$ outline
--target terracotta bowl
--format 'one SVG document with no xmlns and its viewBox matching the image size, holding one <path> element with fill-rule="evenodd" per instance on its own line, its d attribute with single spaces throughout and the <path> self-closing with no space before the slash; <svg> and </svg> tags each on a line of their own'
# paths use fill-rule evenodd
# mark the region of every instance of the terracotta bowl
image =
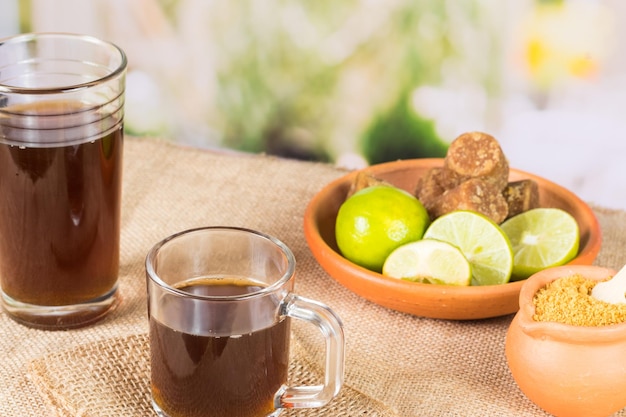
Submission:
<svg viewBox="0 0 626 417">
<path fill-rule="evenodd" d="M 596 417 L 609 416 L 626 406 L 626 323 L 606 326 L 576 326 L 552 322 L 537 322 L 532 319 L 535 309 L 532 298 L 539 289 L 557 278 L 579 274 L 592 280 L 602 280 L 614 275 L 614 270 L 593 266 L 561 266 L 540 271 L 525 281 L 519 297 L 520 309 L 514 318 L 507 333 L 505 348 L 508 366 L 520 390 L 532 401 L 547 412 L 558 417 Z"/>
<path fill-rule="evenodd" d="M 461 287 L 415 283 L 387 277 L 356 265 L 341 256 L 335 240 L 335 221 L 338 210 L 344 200 L 350 185 L 358 171 L 354 171 L 326 185 L 310 202 L 304 214 L 304 231 L 307 242 L 315 258 L 329 275 L 338 282 L 355 293 L 375 303 L 391 309 L 415 315 L 433 318 L 465 320 L 487 318 L 510 314 L 518 311 L 518 297 L 523 281 L 491 286 Z M 519 170 L 510 169 L 510 180 L 533 179 L 539 184 L 541 206 L 562 208 L 574 216 L 578 222 L 581 234 L 579 254 L 570 264 L 591 265 L 600 250 L 601 234 L 598 222 L 591 208 L 571 192 L 545 179 Z M 414 191 L 418 179 L 430 168 L 444 165 L 442 158 L 405 160 L 380 164 L 365 168 L 374 175 L 410 192 Z"/>
</svg>

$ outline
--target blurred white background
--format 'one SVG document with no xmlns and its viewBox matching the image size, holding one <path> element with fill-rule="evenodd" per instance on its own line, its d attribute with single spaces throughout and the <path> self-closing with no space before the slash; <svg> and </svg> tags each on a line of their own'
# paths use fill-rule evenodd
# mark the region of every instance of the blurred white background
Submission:
<svg viewBox="0 0 626 417">
<path fill-rule="evenodd" d="M 626 151 L 626 2 L 615 0 L 458 0 L 366 0 L 324 4 L 301 1 L 249 0 L 0 0 L 0 36 L 29 31 L 65 31 L 91 34 L 115 42 L 128 52 L 130 64 L 127 86 L 127 129 L 131 134 L 157 136 L 203 148 L 228 148 L 323 160 L 354 168 L 372 162 L 363 146 L 364 138 L 375 140 L 376 121 L 387 118 L 395 104 L 408 102 L 410 123 L 419 123 L 418 145 L 437 138 L 448 144 L 460 133 L 482 129 L 498 138 L 513 167 L 539 174 L 570 189 L 586 201 L 608 207 L 626 209 L 626 178 L 620 173 Z M 400 140 L 391 134 L 387 141 Z"/>
</svg>

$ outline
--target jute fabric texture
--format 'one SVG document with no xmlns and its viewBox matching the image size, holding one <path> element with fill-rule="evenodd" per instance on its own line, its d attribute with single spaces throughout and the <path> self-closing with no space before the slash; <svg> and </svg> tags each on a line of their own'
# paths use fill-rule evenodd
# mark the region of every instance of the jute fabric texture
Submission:
<svg viewBox="0 0 626 417">
<path fill-rule="evenodd" d="M 75 349 L 49 355 L 31 362 L 29 371 L 35 384 L 50 403 L 55 405 L 59 416 L 148 416 L 153 414 L 149 391 L 150 366 L 149 359 L 149 340 L 146 333 L 119 338 L 114 338 L 81 346 Z M 346 385 L 332 404 L 333 415 L 340 417 L 355 415 L 362 416 L 393 417 L 398 416 L 381 404 Z M 291 347 L 290 381 L 295 384 L 304 384 L 309 385 L 321 383 L 323 375 L 317 366 L 308 362 L 306 352 L 296 341 Z M 314 409 L 299 410 L 297 416 L 319 416 L 319 411 Z"/>
<path fill-rule="evenodd" d="M 216 153 L 182 147 L 151 138 L 128 138 L 125 144 L 124 190 L 120 279 L 121 305 L 105 319 L 92 326 L 78 330 L 55 332 L 30 329 L 15 323 L 2 312 L 0 316 L 0 416 L 150 416 L 147 326 L 144 261 L 147 252 L 153 244 L 167 236 L 188 228 L 211 225 L 241 226 L 272 234 L 285 242 L 294 252 L 297 262 L 296 293 L 324 302 L 341 315 L 346 331 L 346 385 L 340 396 L 322 410 L 286 410 L 283 416 L 546 416 L 518 390 L 508 370 L 504 354 L 504 339 L 512 316 L 475 321 L 434 320 L 399 313 L 368 302 L 340 286 L 322 270 L 311 255 L 303 236 L 302 217 L 309 199 L 326 184 L 347 172 L 327 164 L 280 159 L 266 156 Z M 321 373 L 323 350 L 321 338 L 311 326 L 295 321 L 291 379 L 313 382 Z M 626 212 L 593 206 L 604 233 L 604 243 L 595 264 L 618 269 L 626 262 Z"/>
</svg>

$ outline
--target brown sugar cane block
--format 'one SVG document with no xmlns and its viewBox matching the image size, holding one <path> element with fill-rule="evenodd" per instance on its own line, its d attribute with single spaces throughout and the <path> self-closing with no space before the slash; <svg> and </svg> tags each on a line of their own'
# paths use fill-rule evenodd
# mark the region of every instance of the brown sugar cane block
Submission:
<svg viewBox="0 0 626 417">
<path fill-rule="evenodd" d="M 385 185 L 390 186 L 391 184 L 381 179 L 377 178 L 370 173 L 366 171 L 359 171 L 350 185 L 346 198 L 350 197 L 355 193 L 362 189 L 372 186 L 379 185 Z"/>
<path fill-rule="evenodd" d="M 462 182 L 462 178 L 453 171 L 447 169 L 442 167 L 430 168 L 418 181 L 414 194 L 427 209 L 434 204 L 437 199 L 445 192 L 454 188 Z"/>
<path fill-rule="evenodd" d="M 501 191 L 505 188 L 508 182 L 509 170 L 509 164 L 498 142 L 493 136 L 480 132 L 471 132 L 460 135 L 449 146 L 444 162 L 444 166 L 465 178 L 480 178 L 484 181 L 492 184 L 497 189 Z"/>
<path fill-rule="evenodd" d="M 447 191 L 436 200 L 428 214 L 435 218 L 455 210 L 468 210 L 480 213 L 486 216 L 498 224 L 505 220 L 508 214 L 508 205 L 500 189 L 496 188 L 493 183 L 485 181 L 479 178 L 473 178 L 463 182 L 455 188 Z"/>
<path fill-rule="evenodd" d="M 508 183 L 502 193 L 508 205 L 508 218 L 512 217 L 525 211 L 539 207 L 539 190 L 538 185 L 533 179 L 526 179 Z"/>
</svg>

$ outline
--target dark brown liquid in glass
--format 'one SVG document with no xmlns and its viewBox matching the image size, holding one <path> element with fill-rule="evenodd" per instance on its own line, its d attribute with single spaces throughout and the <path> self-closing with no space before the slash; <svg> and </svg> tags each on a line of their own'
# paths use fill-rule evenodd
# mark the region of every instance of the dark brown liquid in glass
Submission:
<svg viewBox="0 0 626 417">
<path fill-rule="evenodd" d="M 117 280 L 119 264 L 119 241 L 123 131 L 121 124 L 117 130 L 96 140 L 69 146 L 39 147 L 22 146 L 0 143 L 0 282 L 4 293 L 15 300 L 34 305 L 57 306 L 76 304 L 93 300 L 110 292 L 114 287 Z M 49 104 L 50 108 L 39 106 L 32 110 L 44 114 L 61 106 L 79 109 L 79 105 L 61 102 Z"/>
<path fill-rule="evenodd" d="M 289 352 L 289 340 L 290 322 L 287 318 L 270 327 L 247 334 L 219 337 L 191 334 L 174 330 L 151 317 L 150 322 L 152 392 L 154 401 L 169 417 L 263 417 L 274 411 L 274 395 L 287 380 Z M 208 295 L 239 295 L 259 291 L 259 284 L 252 282 L 236 283 L 232 281 L 220 284 L 220 280 L 205 280 L 181 287 L 185 292 Z M 179 321 L 183 317 L 201 320 L 204 315 L 213 313 L 209 307 L 205 311 L 197 305 L 188 304 L 191 310 L 179 309 L 166 313 L 166 317 L 176 314 L 173 320 Z M 247 316 L 250 326 L 254 328 L 254 316 L 247 311 L 238 316 Z"/>
</svg>

